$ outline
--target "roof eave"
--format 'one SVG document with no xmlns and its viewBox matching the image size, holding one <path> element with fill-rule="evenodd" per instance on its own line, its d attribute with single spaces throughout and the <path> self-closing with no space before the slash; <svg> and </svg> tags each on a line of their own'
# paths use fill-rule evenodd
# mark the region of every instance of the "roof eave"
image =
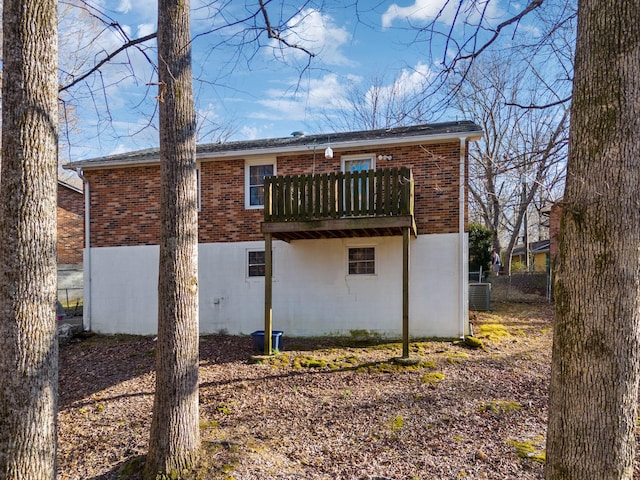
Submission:
<svg viewBox="0 0 640 480">
<path fill-rule="evenodd" d="M 334 152 L 338 152 L 357 148 L 380 147 L 395 145 L 405 145 L 427 143 L 437 143 L 455 140 L 476 141 L 482 138 L 482 130 L 475 130 L 418 135 L 398 136 L 392 136 L 384 138 L 378 138 L 337 141 L 332 140 L 326 144 L 308 143 L 297 143 L 293 145 L 285 146 L 280 145 L 264 147 L 222 151 L 210 151 L 198 152 L 196 156 L 197 160 L 202 161 L 224 159 L 242 158 L 278 154 L 288 154 L 313 151 L 314 146 L 322 148 L 330 144 Z M 105 157 L 100 160 L 93 159 L 73 162 L 63 165 L 65 170 L 85 170 L 136 166 L 155 165 L 159 163 L 159 151 L 139 156 L 135 152 L 128 156 L 120 156 L 112 159 Z"/>
</svg>

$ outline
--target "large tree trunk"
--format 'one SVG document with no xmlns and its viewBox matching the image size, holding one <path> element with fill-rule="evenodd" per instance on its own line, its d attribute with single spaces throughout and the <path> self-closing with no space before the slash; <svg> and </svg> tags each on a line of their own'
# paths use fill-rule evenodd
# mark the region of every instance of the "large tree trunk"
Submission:
<svg viewBox="0 0 640 480">
<path fill-rule="evenodd" d="M 549 479 L 631 479 L 633 475 L 639 364 L 640 270 L 640 9 L 637 3 L 624 0 L 580 0 L 570 140 L 570 150 L 555 278 L 556 318 L 554 337 L 545 477 Z"/>
<path fill-rule="evenodd" d="M 0 196 L 0 479 L 56 479 L 57 346 L 56 333 L 56 211 L 58 111 L 57 106 L 57 2 L 53 0 L 5 0 L 3 18 L 2 159 Z"/>
<path fill-rule="evenodd" d="M 191 53 L 189 22 L 189 1 L 160 0 L 158 4 L 158 55 L 160 119 L 161 207 L 161 224 L 158 305 L 158 339 L 156 367 L 156 387 L 148 457 L 145 466 L 145 478 L 156 478 L 157 474 L 177 474 L 197 464 L 199 449 L 198 374 L 198 284 L 197 253 L 198 243 L 197 212 L 197 186 L 195 150 L 195 119 L 192 88 Z"/>
</svg>

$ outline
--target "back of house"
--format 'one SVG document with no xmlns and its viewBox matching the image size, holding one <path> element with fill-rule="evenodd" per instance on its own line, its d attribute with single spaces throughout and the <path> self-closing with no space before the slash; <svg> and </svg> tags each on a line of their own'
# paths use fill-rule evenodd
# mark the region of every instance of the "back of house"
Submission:
<svg viewBox="0 0 640 480">
<path fill-rule="evenodd" d="M 273 327 L 291 336 L 344 334 L 363 330 L 395 338 L 402 332 L 403 316 L 408 316 L 411 336 L 459 337 L 468 332 L 467 241 L 467 163 L 469 142 L 479 139 L 482 130 L 472 122 L 461 121 L 369 131 L 351 132 L 199 145 L 197 151 L 199 227 L 200 330 L 202 334 L 221 332 L 246 334 L 262 328 L 265 311 L 265 290 L 272 299 Z M 157 321 L 157 290 L 160 223 L 159 185 L 160 181 L 159 150 L 153 149 L 70 163 L 64 168 L 82 171 L 88 203 L 90 245 L 85 246 L 84 328 L 101 333 L 155 334 Z M 265 254 L 265 241 L 272 245 L 271 256 Z M 265 285 L 265 274 L 270 266 L 272 275 Z"/>
</svg>

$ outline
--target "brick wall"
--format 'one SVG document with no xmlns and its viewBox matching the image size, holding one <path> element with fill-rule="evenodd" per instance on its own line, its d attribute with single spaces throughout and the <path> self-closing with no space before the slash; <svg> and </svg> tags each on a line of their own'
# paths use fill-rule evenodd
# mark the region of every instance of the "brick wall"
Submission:
<svg viewBox="0 0 640 480">
<path fill-rule="evenodd" d="M 84 197 L 82 193 L 58 183 L 57 201 L 58 203 L 57 212 L 58 232 L 57 255 L 57 263 L 62 264 L 83 264 L 84 226 Z"/>
<path fill-rule="evenodd" d="M 558 252 L 558 238 L 560 227 L 560 218 L 562 210 L 561 205 L 557 203 L 551 206 L 549 221 L 549 227 L 550 249 L 550 257 L 552 265 Z"/>
<path fill-rule="evenodd" d="M 340 171 L 342 156 L 359 154 L 392 155 L 392 160 L 376 160 L 376 169 L 406 166 L 413 170 L 415 185 L 415 211 L 418 234 L 458 232 L 459 140 L 450 143 L 433 145 L 375 148 L 336 153 L 331 161 L 324 158 L 323 150 L 302 154 L 278 156 L 276 162 L 277 175 Z M 84 171 L 89 180 L 91 193 L 91 246 L 149 245 L 159 243 L 159 166 L 154 166 Z M 248 241 L 264 239 L 259 227 L 264 215 L 262 209 L 245 210 L 244 178 L 245 161 L 240 160 L 205 161 L 200 163 L 201 193 L 201 210 L 199 214 L 199 243 Z"/>
</svg>

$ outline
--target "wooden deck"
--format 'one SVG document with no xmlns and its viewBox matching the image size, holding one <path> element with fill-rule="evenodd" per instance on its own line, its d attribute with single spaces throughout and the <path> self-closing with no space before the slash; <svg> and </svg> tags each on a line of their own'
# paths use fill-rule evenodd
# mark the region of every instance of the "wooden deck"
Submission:
<svg viewBox="0 0 640 480">
<path fill-rule="evenodd" d="M 327 174 L 274 176 L 265 179 L 265 197 L 264 220 L 261 225 L 261 231 L 278 239 L 289 241 L 299 239 L 332 238 L 399 235 L 408 227 L 415 237 L 417 233 L 414 216 L 414 194 L 412 173 L 409 168 L 397 168 L 356 172 L 336 172 Z"/>
</svg>

